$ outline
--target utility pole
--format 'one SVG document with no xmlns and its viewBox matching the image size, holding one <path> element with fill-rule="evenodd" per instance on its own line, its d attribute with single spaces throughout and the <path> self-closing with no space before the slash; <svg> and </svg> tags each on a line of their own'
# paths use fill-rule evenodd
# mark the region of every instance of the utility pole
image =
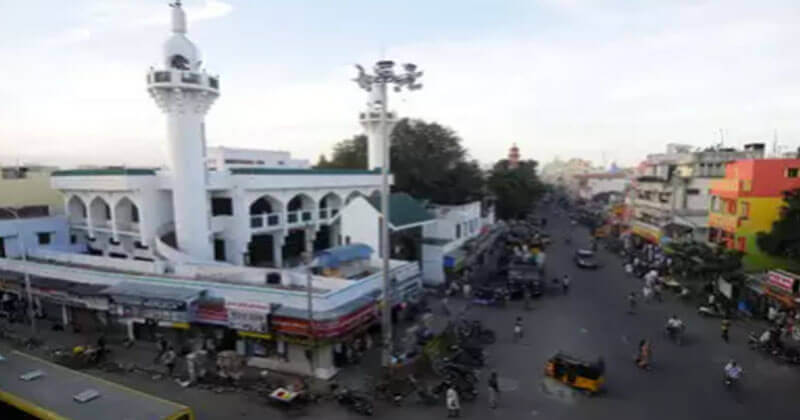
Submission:
<svg viewBox="0 0 800 420">
<path fill-rule="evenodd" d="M 405 86 L 410 90 L 417 90 L 423 86 L 416 81 L 422 76 L 422 71 L 417 71 L 417 66 L 411 63 L 402 65 L 405 73 L 397 75 L 394 70 L 395 62 L 388 60 L 381 60 L 376 63 L 373 69 L 375 74 L 367 74 L 361 65 L 355 65 L 360 73 L 354 81 L 363 89 L 370 93 L 370 99 L 366 112 L 361 114 L 361 122 L 368 134 L 368 149 L 369 169 L 381 169 L 381 241 L 380 245 L 382 256 L 382 323 L 383 345 L 382 365 L 386 368 L 390 368 L 393 352 L 393 337 L 391 317 L 392 303 L 392 291 L 389 273 L 390 263 L 390 241 L 389 232 L 390 210 L 388 181 L 390 160 L 390 127 L 395 121 L 394 115 L 388 111 L 388 103 L 387 84 L 393 84 L 397 93 Z"/>
</svg>

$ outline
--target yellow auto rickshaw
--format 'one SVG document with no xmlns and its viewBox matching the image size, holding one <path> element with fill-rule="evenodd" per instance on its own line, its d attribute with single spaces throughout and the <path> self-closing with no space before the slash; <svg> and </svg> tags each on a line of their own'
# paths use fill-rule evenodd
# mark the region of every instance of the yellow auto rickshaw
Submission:
<svg viewBox="0 0 800 420">
<path fill-rule="evenodd" d="M 574 388 L 582 390 L 591 395 L 598 393 L 604 389 L 605 378 L 604 377 L 605 366 L 602 358 L 598 358 L 595 362 L 589 362 L 561 352 L 558 352 L 548 360 L 545 369 L 545 375 L 568 385 Z"/>
</svg>

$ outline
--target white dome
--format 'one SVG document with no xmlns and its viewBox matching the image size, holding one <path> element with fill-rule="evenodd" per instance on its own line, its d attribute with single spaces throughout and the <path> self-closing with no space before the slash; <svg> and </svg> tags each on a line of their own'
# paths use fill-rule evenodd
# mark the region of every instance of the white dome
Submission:
<svg viewBox="0 0 800 420">
<path fill-rule="evenodd" d="M 180 56 L 186 59 L 186 63 L 189 70 L 198 70 L 200 66 L 200 56 L 197 48 L 186 36 L 181 33 L 173 33 L 165 43 L 163 48 L 164 54 L 164 63 L 167 68 L 175 68 L 174 61 L 174 56 Z"/>
</svg>

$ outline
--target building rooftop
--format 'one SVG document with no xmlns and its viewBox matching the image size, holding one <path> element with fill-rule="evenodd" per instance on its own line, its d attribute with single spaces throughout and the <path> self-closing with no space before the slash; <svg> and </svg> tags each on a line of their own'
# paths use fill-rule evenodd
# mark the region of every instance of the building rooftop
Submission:
<svg viewBox="0 0 800 420">
<path fill-rule="evenodd" d="M 435 216 L 425 209 L 422 203 L 405 193 L 394 193 L 389 195 L 389 217 L 391 226 L 395 229 L 399 229 L 429 222 L 435 220 Z M 374 195 L 365 199 L 378 211 L 381 212 L 381 199 L 379 195 Z"/>
<path fill-rule="evenodd" d="M 234 175 L 375 175 L 380 174 L 380 170 L 345 169 L 334 169 L 328 168 L 320 169 L 286 168 L 232 168 L 230 172 Z"/>
<path fill-rule="evenodd" d="M 52 175 L 56 177 L 61 176 L 151 176 L 156 174 L 156 169 L 150 168 L 88 168 L 86 169 L 81 169 L 61 170 L 53 172 Z"/>
</svg>

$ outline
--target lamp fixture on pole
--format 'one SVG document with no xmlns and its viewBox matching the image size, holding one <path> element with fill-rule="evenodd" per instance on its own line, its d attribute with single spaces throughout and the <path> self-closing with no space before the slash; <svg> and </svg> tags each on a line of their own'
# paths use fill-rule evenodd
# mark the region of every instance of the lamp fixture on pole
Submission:
<svg viewBox="0 0 800 420">
<path fill-rule="evenodd" d="M 370 93 L 367 112 L 362 113 L 361 121 L 370 136 L 369 149 L 369 169 L 376 169 L 380 164 L 381 176 L 381 235 L 380 252 L 382 259 L 382 318 L 383 350 L 382 365 L 387 368 L 391 366 L 393 351 L 393 340 L 391 316 L 392 302 L 391 283 L 389 273 L 390 247 L 389 226 L 390 214 L 388 177 L 390 162 L 390 126 L 395 124 L 394 114 L 388 112 L 388 102 L 387 85 L 392 84 L 395 92 L 400 92 L 404 87 L 413 91 L 423 87 L 418 81 L 423 73 L 417 70 L 417 66 L 409 63 L 402 65 L 404 72 L 399 74 L 394 71 L 395 62 L 388 60 L 382 60 L 377 62 L 373 68 L 374 74 L 368 74 L 361 65 L 355 65 L 359 73 L 354 80 L 359 87 Z"/>
</svg>

